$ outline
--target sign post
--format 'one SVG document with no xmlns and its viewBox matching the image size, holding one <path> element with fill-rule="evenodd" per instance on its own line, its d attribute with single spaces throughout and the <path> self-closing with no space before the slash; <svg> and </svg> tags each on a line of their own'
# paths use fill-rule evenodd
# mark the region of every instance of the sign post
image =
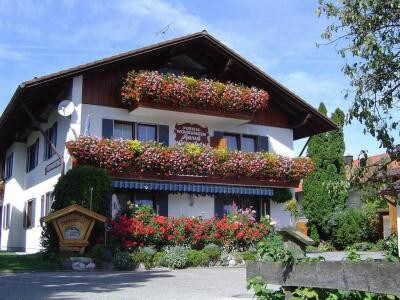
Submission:
<svg viewBox="0 0 400 300">
<path fill-rule="evenodd" d="M 54 212 L 41 219 L 45 222 L 52 222 L 57 233 L 59 240 L 60 249 L 63 251 L 73 251 L 82 254 L 89 243 L 88 240 L 94 225 L 96 221 L 102 222 L 106 222 L 106 217 L 89 210 L 79 205 L 75 204 Z"/>
</svg>

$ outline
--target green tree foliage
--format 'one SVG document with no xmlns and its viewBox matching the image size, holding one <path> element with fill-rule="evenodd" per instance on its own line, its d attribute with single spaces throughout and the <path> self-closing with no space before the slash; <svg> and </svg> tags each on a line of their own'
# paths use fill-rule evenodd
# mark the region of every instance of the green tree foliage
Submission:
<svg viewBox="0 0 400 300">
<path fill-rule="evenodd" d="M 302 204 L 306 215 L 311 225 L 322 239 L 330 239 L 332 234 L 333 226 L 330 222 L 333 213 L 344 208 L 346 197 L 347 199 L 347 184 L 344 171 L 344 155 L 345 147 L 342 127 L 344 123 L 344 114 L 340 109 L 336 109 L 332 116 L 332 120 L 339 126 L 338 130 L 313 136 L 310 140 L 308 148 L 308 155 L 313 161 L 315 165 L 315 170 L 304 182 L 303 188 L 304 192 L 304 197 Z M 318 110 L 326 115 L 326 107 L 322 102 Z"/>
<path fill-rule="evenodd" d="M 339 54 L 346 59 L 343 69 L 344 74 L 349 77 L 352 89 L 346 94 L 352 96 L 352 104 L 349 114 L 349 120 L 356 119 L 365 125 L 365 130 L 377 138 L 385 148 L 392 149 L 394 145 L 394 138 L 400 135 L 399 126 L 400 118 L 398 109 L 400 104 L 400 1 L 364 0 L 345 0 L 341 1 L 327 0 L 320 0 L 320 5 L 317 11 L 318 16 L 322 14 L 328 18 L 333 19 L 333 23 L 328 26 L 322 35 L 323 39 L 327 40 L 329 44 L 334 44 Z"/>
<path fill-rule="evenodd" d="M 78 204 L 90 209 L 91 196 L 92 198 L 92 210 L 101 214 L 106 214 L 107 208 L 107 201 L 110 197 L 111 187 L 111 180 L 108 174 L 105 170 L 86 166 L 82 166 L 68 171 L 64 176 L 60 177 L 53 191 L 55 200 L 52 206 L 52 210 L 58 210 L 73 204 Z M 54 228 L 51 223 L 46 223 L 42 232 L 41 241 L 42 248 L 49 253 L 59 251 L 58 239 Z M 96 224 L 95 230 L 102 231 L 102 225 Z M 91 194 L 91 188 L 93 189 Z"/>
<path fill-rule="evenodd" d="M 106 214 L 107 200 L 111 191 L 111 180 L 108 174 L 105 170 L 86 166 L 82 166 L 68 171 L 64 176 L 59 179 L 54 189 L 54 196 L 55 200 L 52 207 L 54 210 L 58 210 L 73 204 L 78 204 L 84 206 L 82 207 L 90 208 L 91 196 L 92 198 L 92 210 L 101 214 Z M 93 189 L 91 194 L 91 188 Z"/>
</svg>

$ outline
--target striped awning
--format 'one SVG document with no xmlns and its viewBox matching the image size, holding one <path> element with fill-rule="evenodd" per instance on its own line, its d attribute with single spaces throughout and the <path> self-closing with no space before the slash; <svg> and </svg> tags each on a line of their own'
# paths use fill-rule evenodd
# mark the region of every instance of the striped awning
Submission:
<svg viewBox="0 0 400 300">
<path fill-rule="evenodd" d="M 157 181 L 131 180 L 114 179 L 112 182 L 112 187 L 118 189 L 132 189 L 139 190 L 160 191 L 175 192 L 209 194 L 230 194 L 243 195 L 266 196 L 273 196 L 273 189 L 269 187 L 249 186 L 230 185 L 212 184 L 188 183 Z"/>
</svg>

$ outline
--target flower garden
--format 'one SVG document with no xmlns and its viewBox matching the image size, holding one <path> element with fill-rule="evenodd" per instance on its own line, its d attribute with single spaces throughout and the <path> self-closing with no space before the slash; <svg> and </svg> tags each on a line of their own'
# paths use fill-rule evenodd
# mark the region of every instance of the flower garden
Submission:
<svg viewBox="0 0 400 300">
<path fill-rule="evenodd" d="M 142 206 L 134 209 L 133 213 L 123 214 L 109 222 L 110 226 L 109 236 L 114 253 L 113 264 L 118 269 L 131 269 L 137 267 L 141 262 L 147 268 L 158 266 L 164 266 L 174 268 L 182 268 L 190 266 L 200 266 L 237 264 L 247 259 L 255 259 L 255 247 L 257 243 L 275 234 L 273 223 L 268 217 L 264 218 L 260 222 L 256 222 L 254 218 L 255 211 L 248 209 L 238 209 L 235 205 L 232 213 L 220 219 L 203 219 L 199 217 L 167 217 L 156 215 L 150 206 Z"/>
<path fill-rule="evenodd" d="M 132 71 L 128 73 L 121 90 L 121 94 L 122 102 L 130 106 L 145 101 L 174 107 L 183 108 L 187 107 L 234 113 L 239 113 L 243 112 L 252 113 L 266 108 L 269 100 L 269 95 L 266 91 L 252 87 L 247 87 L 242 85 L 230 83 L 225 84 L 220 82 L 208 79 L 202 79 L 198 80 L 191 77 L 183 76 L 177 76 L 173 74 L 161 74 L 156 71 Z"/>
<path fill-rule="evenodd" d="M 252 153 L 237 151 L 228 151 L 190 143 L 166 147 L 157 143 L 142 143 L 136 140 L 117 140 L 89 137 L 81 137 L 76 140 L 67 142 L 67 148 L 71 156 L 75 157 L 80 165 L 87 165 L 106 169 L 112 172 L 168 175 L 185 176 L 195 176 L 221 178 L 245 178 L 275 182 L 288 182 L 295 183 L 312 173 L 314 167 L 312 161 L 308 158 L 290 158 L 275 154 L 263 152 Z"/>
</svg>

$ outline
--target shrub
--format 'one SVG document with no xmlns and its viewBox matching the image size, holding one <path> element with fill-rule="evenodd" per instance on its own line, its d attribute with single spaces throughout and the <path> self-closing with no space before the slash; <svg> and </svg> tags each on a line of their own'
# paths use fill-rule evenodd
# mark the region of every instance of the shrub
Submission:
<svg viewBox="0 0 400 300">
<path fill-rule="evenodd" d="M 338 249 L 343 249 L 356 243 L 370 240 L 374 235 L 370 234 L 375 230 L 372 223 L 370 218 L 367 214 L 362 211 L 354 209 L 350 209 L 343 212 L 338 216 L 337 227 L 334 231 L 332 242 L 334 246 Z"/>
<path fill-rule="evenodd" d="M 184 268 L 186 266 L 187 260 L 188 248 L 184 246 L 172 246 L 170 247 L 166 247 L 165 250 L 166 255 L 165 258 L 166 265 L 171 268 L 178 269 Z"/>
<path fill-rule="evenodd" d="M 160 252 L 156 252 L 153 258 L 154 266 L 162 267 L 166 267 L 167 266 L 166 261 L 166 253 L 163 251 L 158 251 Z"/>
<path fill-rule="evenodd" d="M 109 198 L 111 190 L 111 180 L 106 170 L 86 166 L 82 166 L 75 169 L 70 170 L 63 176 L 59 178 L 54 188 L 54 196 L 55 200 L 52 206 L 52 210 L 58 210 L 66 207 L 72 204 L 78 204 L 89 209 L 91 196 L 90 188 L 93 187 L 92 198 L 92 210 L 101 214 L 106 214 L 107 200 Z M 47 252 L 51 252 L 58 253 L 59 249 L 58 237 L 52 224 L 45 224 L 41 237 L 41 247 Z M 97 226 L 93 232 L 97 232 L 101 236 L 103 236 L 103 226 L 95 225 Z M 96 240 L 96 236 L 92 236 L 93 240 Z"/>
<path fill-rule="evenodd" d="M 243 256 L 241 252 L 232 252 L 231 255 L 237 264 L 238 264 L 242 263 L 244 259 L 243 260 Z"/>
<path fill-rule="evenodd" d="M 99 263 L 102 261 L 103 261 L 104 246 L 99 244 L 97 244 L 93 247 L 87 252 L 87 256 L 88 256 L 94 260 L 96 262 L 94 263 Z"/>
<path fill-rule="evenodd" d="M 209 264 L 210 259 L 208 255 L 202 250 L 189 250 L 187 253 L 187 262 L 186 266 L 196 267 L 199 266 L 208 266 Z"/>
<path fill-rule="evenodd" d="M 150 269 L 155 266 L 154 265 L 154 256 L 156 252 L 157 251 L 152 248 L 148 247 L 142 247 L 144 248 L 139 248 L 138 251 L 133 252 L 131 255 L 132 259 L 136 265 L 143 263 L 146 270 Z"/>
<path fill-rule="evenodd" d="M 397 234 L 393 234 L 388 237 L 384 239 L 383 246 L 383 251 L 385 251 L 386 256 L 390 256 L 397 257 L 399 252 L 398 247 L 398 243 Z"/>
<path fill-rule="evenodd" d="M 222 252 L 220 247 L 214 244 L 209 244 L 205 246 L 203 250 L 205 254 L 209 257 L 210 260 L 214 262 L 218 260 L 219 260 L 220 256 L 221 256 L 221 252 Z"/>
<path fill-rule="evenodd" d="M 136 265 L 131 256 L 128 252 L 119 252 L 115 253 L 113 260 L 114 267 L 118 270 L 131 270 L 136 267 Z"/>
<path fill-rule="evenodd" d="M 246 261 L 256 261 L 257 259 L 257 253 L 256 253 L 252 251 L 244 251 L 242 254 L 243 260 Z"/>
</svg>

